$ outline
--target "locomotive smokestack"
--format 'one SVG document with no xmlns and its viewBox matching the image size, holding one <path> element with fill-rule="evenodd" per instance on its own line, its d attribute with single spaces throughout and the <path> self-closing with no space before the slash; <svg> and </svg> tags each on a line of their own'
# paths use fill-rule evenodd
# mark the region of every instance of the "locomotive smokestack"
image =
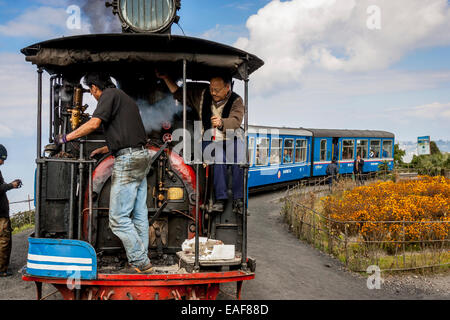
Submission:
<svg viewBox="0 0 450 320">
<path fill-rule="evenodd" d="M 176 12 L 181 8 L 181 0 L 114 0 L 111 2 L 105 2 L 106 7 L 112 7 L 113 14 L 118 15 L 121 22 L 123 32 L 136 33 L 171 33 L 171 27 L 173 23 L 178 23 L 179 19 L 180 19 Z"/>
</svg>

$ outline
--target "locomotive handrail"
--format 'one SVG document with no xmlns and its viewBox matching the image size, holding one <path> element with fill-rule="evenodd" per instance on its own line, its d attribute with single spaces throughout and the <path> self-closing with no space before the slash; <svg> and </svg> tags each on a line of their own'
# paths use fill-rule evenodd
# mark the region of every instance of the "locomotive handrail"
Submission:
<svg viewBox="0 0 450 320">
<path fill-rule="evenodd" d="M 36 159 L 36 163 L 41 164 L 48 162 L 52 162 L 69 163 L 75 163 L 81 164 L 79 163 L 88 164 L 93 164 L 97 162 L 98 161 L 94 159 L 90 160 L 86 160 L 69 158 L 60 159 L 50 158 L 39 158 L 41 159 Z"/>
</svg>

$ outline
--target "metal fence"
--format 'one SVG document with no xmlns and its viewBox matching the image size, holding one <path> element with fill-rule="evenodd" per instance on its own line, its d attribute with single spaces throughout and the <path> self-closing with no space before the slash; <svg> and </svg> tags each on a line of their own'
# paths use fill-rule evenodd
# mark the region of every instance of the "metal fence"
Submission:
<svg viewBox="0 0 450 320">
<path fill-rule="evenodd" d="M 28 195 L 26 200 L 10 202 L 9 204 L 12 205 L 24 204 L 28 204 L 28 211 L 24 211 L 15 213 L 11 215 L 11 223 L 13 230 L 17 228 L 21 228 L 22 226 L 29 225 L 34 225 L 34 199 L 33 199 Z"/>
<path fill-rule="evenodd" d="M 302 182 L 289 190 L 284 198 L 284 204 L 282 213 L 291 230 L 300 239 L 308 242 L 318 249 L 333 255 L 343 262 L 349 269 L 359 272 L 365 272 L 369 266 L 376 265 L 383 271 L 401 271 L 433 268 L 434 269 L 443 269 L 450 268 L 450 221 L 340 221 L 331 218 L 317 209 L 320 204 L 320 197 L 329 195 L 331 191 L 327 179 L 322 179 L 312 183 Z M 430 227 L 430 234 L 422 239 L 409 240 L 404 237 L 407 233 L 405 229 L 425 224 Z M 347 178 L 333 184 L 333 192 L 339 192 L 352 189 L 358 184 L 356 180 Z M 356 226 L 361 227 L 369 224 L 377 232 L 368 239 L 355 232 Z M 446 232 L 445 238 L 433 239 L 432 227 L 438 226 Z M 395 226 L 401 238 L 391 241 L 388 226 Z M 362 177 L 363 183 L 367 184 L 379 180 L 380 176 L 373 176 L 367 175 Z"/>
<path fill-rule="evenodd" d="M 27 203 L 28 205 L 28 211 L 31 211 L 32 209 L 32 205 L 31 207 L 32 202 L 34 205 L 34 199 L 32 199 L 31 200 L 30 195 L 27 195 L 28 199 L 26 200 L 11 202 L 9 202 L 10 205 L 14 204 L 18 204 Z"/>
</svg>

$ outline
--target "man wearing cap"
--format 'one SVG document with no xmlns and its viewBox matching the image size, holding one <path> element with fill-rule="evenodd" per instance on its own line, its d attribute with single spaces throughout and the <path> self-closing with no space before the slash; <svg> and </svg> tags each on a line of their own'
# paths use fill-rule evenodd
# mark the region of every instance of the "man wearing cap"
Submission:
<svg viewBox="0 0 450 320">
<path fill-rule="evenodd" d="M 98 73 L 90 73 L 85 76 L 84 83 L 90 88 L 90 92 L 98 102 L 97 107 L 90 120 L 74 131 L 66 135 L 59 135 L 56 140 L 59 145 L 87 135 L 98 129 L 102 124 L 107 145 L 92 152 L 91 157 L 97 154 L 103 154 L 111 152 L 115 158 L 111 181 L 109 218 L 109 225 L 113 233 L 120 238 L 124 246 L 130 266 L 137 272 L 152 272 L 152 265 L 148 257 L 149 229 L 147 202 L 147 175 L 150 169 L 150 154 L 146 148 L 147 138 L 145 130 L 138 107 L 132 98 L 113 84 L 109 75 Z"/>
<path fill-rule="evenodd" d="M 328 177 L 329 185 L 329 189 L 331 193 L 333 190 L 333 186 L 334 182 L 336 182 L 339 172 L 339 169 L 337 164 L 337 160 L 334 158 L 333 157 L 332 163 L 328 165 L 326 169 L 326 173 Z"/>
<path fill-rule="evenodd" d="M 11 234 L 12 233 L 11 222 L 9 216 L 9 204 L 6 192 L 12 189 L 19 188 L 21 185 L 21 181 L 17 179 L 10 183 L 5 183 L 1 171 L 0 172 L 0 277 L 6 277 L 12 275 L 8 270 L 9 263 L 12 245 L 12 241 Z M 0 165 L 3 165 L 5 160 L 7 159 L 7 151 L 5 147 L 0 144 Z"/>
</svg>

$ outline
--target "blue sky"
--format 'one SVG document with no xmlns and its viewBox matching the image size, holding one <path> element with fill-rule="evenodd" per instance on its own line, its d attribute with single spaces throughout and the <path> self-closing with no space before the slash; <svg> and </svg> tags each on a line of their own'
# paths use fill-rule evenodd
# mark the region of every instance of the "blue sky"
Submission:
<svg viewBox="0 0 450 320">
<path fill-rule="evenodd" d="M 398 140 L 415 140 L 418 136 L 429 135 L 434 139 L 450 140 L 450 6 L 447 0 L 338 0 L 240 0 L 183 0 L 180 21 L 186 35 L 205 38 L 235 46 L 257 55 L 265 60 L 265 66 L 251 77 L 249 115 L 251 124 L 299 127 L 370 129 L 388 130 L 395 133 Z M 25 61 L 20 49 L 37 42 L 56 37 L 92 32 L 92 26 L 82 12 L 82 30 L 70 30 L 66 28 L 67 8 L 71 4 L 82 5 L 84 0 L 0 0 L 0 109 L 0 142 L 8 148 L 9 158 L 0 169 L 7 181 L 22 177 L 24 188 L 9 192 L 10 201 L 22 200 L 33 193 L 35 145 L 36 68 Z M 46 101 L 47 82 L 44 82 L 44 106 Z M 178 26 L 173 26 L 173 33 L 182 34 Z M 242 85 L 237 82 L 236 91 L 242 93 Z"/>
</svg>

